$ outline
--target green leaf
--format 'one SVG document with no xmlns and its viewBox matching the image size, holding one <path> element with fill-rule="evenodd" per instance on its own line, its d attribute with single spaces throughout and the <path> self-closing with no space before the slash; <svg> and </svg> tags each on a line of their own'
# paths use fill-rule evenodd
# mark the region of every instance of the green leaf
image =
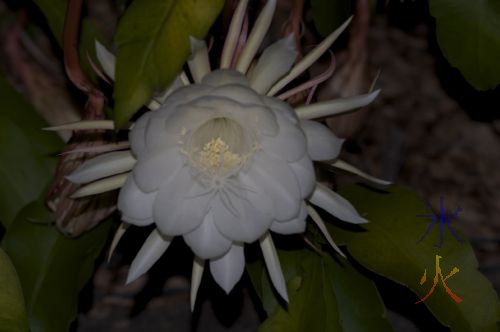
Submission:
<svg viewBox="0 0 500 332">
<path fill-rule="evenodd" d="M 95 40 L 99 40 L 104 46 L 106 44 L 100 34 L 87 18 L 82 19 L 79 44 L 79 57 L 83 72 L 86 74 L 88 79 L 94 82 L 97 82 L 97 77 L 87 59 L 87 54 L 89 55 L 94 63 L 98 63 L 95 53 Z M 59 44 L 60 47 L 63 47 L 63 34 L 66 11 L 68 0 L 33 0 L 43 13 L 51 30 Z"/>
<path fill-rule="evenodd" d="M 321 36 L 326 37 L 339 26 L 347 20 L 352 13 L 353 8 L 350 0 L 311 0 L 311 11 L 314 24 Z"/>
<path fill-rule="evenodd" d="M 150 99 L 155 91 L 167 87 L 179 72 L 190 52 L 189 37 L 203 38 L 223 7 L 224 0 L 185 0 L 181 1 L 171 0 L 141 0 L 134 1 L 120 20 L 115 38 L 117 53 L 115 95 L 116 102 L 115 107 L 114 120 L 118 127 L 126 126 L 131 116 Z"/>
<path fill-rule="evenodd" d="M 500 67 L 497 62 L 500 57 L 500 1 L 494 0 L 429 0 L 430 11 L 436 20 L 438 42 L 444 54 L 452 66 L 458 68 L 471 85 L 480 90 L 494 89 L 500 82 Z"/>
<path fill-rule="evenodd" d="M 32 332 L 49 332 L 68 331 L 71 323 L 76 317 L 79 292 L 91 276 L 94 270 L 94 261 L 101 251 L 106 241 L 111 226 L 111 222 L 103 223 L 91 231 L 76 239 L 64 237 L 55 227 L 31 223 L 30 220 L 48 219 L 49 210 L 41 208 L 43 200 L 30 204 L 22 210 L 3 239 L 3 247 L 11 259 L 18 273 L 24 293 Z"/>
<path fill-rule="evenodd" d="M 55 133 L 43 131 L 42 129 L 47 124 L 26 100 L 12 88 L 0 74 L 0 98 L 3 106 L 0 115 L 0 221 L 5 228 L 9 226 L 22 207 L 40 196 L 41 192 L 48 184 L 52 176 L 56 161 L 55 155 L 62 149 L 62 142 Z"/>
<path fill-rule="evenodd" d="M 23 295 L 20 283 L 16 271 L 9 258 L 1 248 L 0 251 L 0 322 L 1 330 L 5 332 L 10 332 L 29 331 L 28 319 L 25 308 Z"/>
<path fill-rule="evenodd" d="M 389 194 L 381 194 L 358 186 L 354 186 L 341 191 L 341 194 L 353 204 L 361 215 L 372 222 L 362 225 L 366 232 L 353 232 L 329 225 L 332 236 L 337 242 L 346 244 L 349 252 L 357 261 L 370 270 L 408 287 L 422 298 L 431 290 L 436 272 L 436 255 L 441 256 L 440 266 L 444 278 L 456 267 L 460 271 L 446 280 L 446 285 L 464 301 L 458 304 L 446 291 L 440 279 L 432 294 L 423 302 L 435 316 L 439 320 L 454 331 L 498 331 L 497 322 L 500 317 L 500 308 L 498 298 L 490 282 L 477 270 L 478 262 L 469 243 L 461 244 L 452 236 L 445 226 L 444 232 L 444 244 L 442 248 L 434 247 L 439 241 L 439 220 L 424 240 L 417 244 L 430 224 L 430 219 L 416 218 L 417 214 L 431 214 L 418 196 L 408 189 L 394 187 Z M 426 270 L 426 282 L 419 284 Z M 449 206 L 450 210 L 454 211 L 457 207 Z M 459 212 L 466 215 L 467 211 Z"/>
<path fill-rule="evenodd" d="M 290 300 L 287 308 L 277 304 L 266 273 L 261 264 L 255 263 L 249 266 L 250 274 L 258 293 L 261 297 L 269 316 L 267 320 L 260 326 L 258 332 L 276 332 L 283 331 L 292 332 L 313 331 L 317 332 L 324 331 L 392 331 L 391 325 L 383 318 L 385 310 L 374 284 L 356 270 L 346 260 L 337 260 L 328 255 L 321 256 L 316 253 L 306 249 L 289 251 L 278 250 L 278 253 L 286 280 Z"/>
</svg>

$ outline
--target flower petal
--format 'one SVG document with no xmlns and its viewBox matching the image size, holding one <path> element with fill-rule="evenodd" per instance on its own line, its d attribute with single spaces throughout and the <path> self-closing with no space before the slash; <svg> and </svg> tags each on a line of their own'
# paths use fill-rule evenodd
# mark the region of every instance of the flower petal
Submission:
<svg viewBox="0 0 500 332">
<path fill-rule="evenodd" d="M 295 41 L 292 33 L 287 37 L 279 40 L 265 49 L 252 72 L 252 74 L 249 79 L 250 85 L 254 90 L 261 94 L 265 94 L 275 82 L 289 71 L 295 61 L 297 54 L 295 47 Z"/>
<path fill-rule="evenodd" d="M 266 4 L 257 18 L 243 50 L 240 56 L 236 65 L 236 69 L 242 73 L 246 73 L 251 63 L 261 44 L 264 37 L 268 31 L 270 25 L 275 11 L 277 0 L 268 0 Z"/>
<path fill-rule="evenodd" d="M 270 234 L 266 233 L 260 240 L 261 249 L 263 253 L 264 259 L 269 275 L 274 287 L 284 300 L 288 303 L 288 297 L 286 285 L 282 270 L 280 264 L 278 256 L 275 248 Z"/>
<path fill-rule="evenodd" d="M 340 35 L 350 23 L 353 17 L 348 18 L 341 26 L 334 31 L 328 36 L 316 47 L 299 61 L 289 72 L 286 76 L 279 80 L 270 90 L 266 95 L 272 96 L 274 95 L 294 79 L 297 77 L 313 64 L 322 54 L 328 50 L 333 43 Z"/>
<path fill-rule="evenodd" d="M 313 160 L 329 160 L 337 158 L 340 152 L 344 139 L 337 138 L 329 128 L 317 122 L 308 120 L 301 120 L 300 124 L 304 132 L 307 139 L 307 148 L 309 156 Z"/>
<path fill-rule="evenodd" d="M 199 258 L 200 257 L 195 257 L 193 261 L 192 274 L 191 285 L 190 300 L 191 312 L 192 310 L 193 312 L 196 301 L 196 299 L 199 287 L 200 286 L 204 270 L 204 267 L 205 261 Z"/>
<path fill-rule="evenodd" d="M 69 197 L 73 199 L 85 197 L 102 193 L 115 190 L 121 188 L 125 183 L 129 173 L 124 173 L 95 181 L 91 183 L 85 185 L 81 187 L 73 193 L 73 194 Z"/>
<path fill-rule="evenodd" d="M 233 188 L 232 192 L 220 193 L 214 198 L 212 210 L 216 227 L 224 236 L 235 241 L 251 243 L 259 238 L 269 227 L 273 219 L 271 212 L 266 213 L 266 210 L 270 210 L 269 203 L 266 199 L 266 196 L 260 195 L 257 191 Z"/>
<path fill-rule="evenodd" d="M 245 263 L 244 250 L 243 245 L 234 244 L 228 252 L 223 256 L 217 259 L 210 260 L 210 271 L 216 282 L 218 284 L 223 288 L 226 293 L 229 293 L 240 279 L 244 271 Z"/>
<path fill-rule="evenodd" d="M 141 155 L 146 151 L 146 136 L 145 134 L 148 123 L 151 116 L 152 112 L 147 112 L 138 119 L 134 124 L 132 128 L 129 132 L 129 138 L 131 149 L 135 156 L 139 157 Z"/>
<path fill-rule="evenodd" d="M 265 192 L 273 203 L 274 219 L 281 220 L 288 220 L 297 216 L 300 206 L 301 198 L 299 184 L 294 174 L 288 164 L 279 158 L 260 151 L 254 155 L 247 173 L 249 178 L 251 178 L 255 185 L 260 191 Z"/>
<path fill-rule="evenodd" d="M 368 105 L 380 94 L 380 89 L 367 94 L 341 98 L 316 103 L 296 108 L 295 110 L 299 118 L 304 119 L 313 119 L 338 115 L 353 111 L 358 108 Z"/>
<path fill-rule="evenodd" d="M 282 157 L 287 161 L 292 162 L 299 160 L 306 154 L 307 148 L 307 142 L 302 130 L 294 125 L 293 125 L 280 114 L 276 111 L 279 125 L 279 133 L 274 137 L 261 136 L 261 142 L 262 148 L 267 152 Z"/>
<path fill-rule="evenodd" d="M 204 40 L 200 40 L 190 36 L 191 54 L 188 60 L 188 65 L 194 80 L 197 83 L 201 82 L 203 77 L 210 72 L 210 66 L 207 47 Z"/>
<path fill-rule="evenodd" d="M 172 148 L 167 151 L 147 153 L 141 157 L 135 166 L 132 173 L 138 186 L 142 191 L 147 192 L 156 191 L 163 184 L 170 182 L 182 168 L 184 164 L 184 161 L 177 148 Z"/>
<path fill-rule="evenodd" d="M 134 259 L 130 267 L 126 282 L 127 284 L 135 280 L 150 269 L 153 265 L 163 254 L 167 249 L 172 241 L 171 237 L 162 236 L 155 228 L 148 237 L 138 253 Z"/>
<path fill-rule="evenodd" d="M 317 183 L 314 191 L 309 201 L 330 213 L 332 215 L 344 221 L 355 224 L 361 224 L 369 222 L 360 216 L 352 205 L 345 199 L 321 183 Z"/>
<path fill-rule="evenodd" d="M 302 199 L 308 197 L 313 191 L 316 184 L 314 164 L 307 153 L 299 161 L 289 164 L 289 165 L 296 177 L 299 184 Z"/>
<path fill-rule="evenodd" d="M 91 182 L 103 178 L 125 172 L 131 170 L 136 162 L 136 160 L 131 154 L 130 150 L 125 151 L 110 152 L 105 154 L 103 154 L 86 161 L 70 174 L 66 178 L 70 181 L 78 184 Z"/>
<path fill-rule="evenodd" d="M 137 185 L 132 175 L 130 174 L 120 192 L 118 197 L 117 208 L 122 212 L 122 219 L 129 223 L 139 226 L 145 226 L 152 223 L 153 211 L 153 206 L 156 195 L 156 192 L 148 193 L 143 193 Z"/>
<path fill-rule="evenodd" d="M 274 221 L 271 225 L 270 230 L 277 233 L 286 235 L 291 234 L 296 234 L 305 232 L 306 227 L 307 211 L 305 203 L 302 203 L 300 210 L 299 216 L 288 221 Z"/>
<path fill-rule="evenodd" d="M 188 168 L 184 168 L 168 183 L 164 183 L 160 188 L 153 206 L 153 215 L 158 228 L 163 233 L 171 236 L 176 235 L 181 235 L 190 232 L 200 225 L 208 212 L 208 205 L 212 195 L 196 181 L 192 178 Z"/>
<path fill-rule="evenodd" d="M 115 66 L 116 60 L 115 56 L 104 47 L 100 42 L 96 40 L 95 43 L 95 49 L 97 58 L 100 64 L 106 75 L 114 81 L 115 79 Z"/>
<path fill-rule="evenodd" d="M 197 256 L 203 259 L 210 259 L 224 255 L 229 249 L 231 247 L 232 241 L 222 235 L 216 227 L 214 221 L 212 212 L 209 212 L 199 226 L 192 231 L 183 236 L 185 242 Z"/>
</svg>

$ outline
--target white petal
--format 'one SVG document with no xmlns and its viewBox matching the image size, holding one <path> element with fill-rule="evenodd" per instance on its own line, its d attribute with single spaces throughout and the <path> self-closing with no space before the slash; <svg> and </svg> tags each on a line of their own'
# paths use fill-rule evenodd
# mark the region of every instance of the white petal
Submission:
<svg viewBox="0 0 500 332">
<path fill-rule="evenodd" d="M 177 76 L 171 84 L 161 93 L 155 98 L 160 104 L 164 103 L 168 96 L 170 96 L 173 92 L 181 87 L 186 85 L 182 78 L 183 74 L 185 75 L 184 71 L 181 74 Z"/>
<path fill-rule="evenodd" d="M 337 158 L 340 152 L 344 139 L 341 139 L 335 136 L 331 130 L 325 126 L 317 122 L 308 120 L 301 120 L 300 125 L 304 132 L 307 139 L 307 149 L 309 155 L 312 160 L 329 160 Z"/>
<path fill-rule="evenodd" d="M 268 30 L 272 20 L 275 11 L 276 5 L 277 0 L 268 0 L 257 19 L 247 41 L 236 65 L 236 69 L 242 73 L 246 73 L 252 61 L 260 46 L 262 41 Z"/>
<path fill-rule="evenodd" d="M 283 299 L 288 303 L 288 297 L 286 285 L 284 277 L 281 268 L 278 256 L 275 248 L 270 234 L 266 233 L 260 240 L 260 244 L 264 259 L 269 275 L 274 287 Z"/>
<path fill-rule="evenodd" d="M 222 256 L 228 251 L 231 246 L 232 242 L 221 234 L 215 225 L 212 212 L 209 212 L 199 226 L 189 233 L 184 234 L 183 238 L 186 243 L 197 256 L 204 259 L 209 259 Z"/>
<path fill-rule="evenodd" d="M 125 184 L 120 191 L 118 198 L 117 207 L 122 213 L 122 219 L 132 224 L 139 226 L 144 226 L 152 223 L 153 211 L 153 204 L 156 196 L 156 192 L 148 193 L 143 193 L 137 185 L 132 174 L 127 179 Z"/>
<path fill-rule="evenodd" d="M 309 198 L 310 202 L 316 205 L 325 210 L 334 216 L 344 221 L 355 224 L 361 224 L 369 222 L 360 216 L 352 205 L 345 199 L 321 183 L 317 183 L 314 191 L 310 199 Z"/>
<path fill-rule="evenodd" d="M 377 90 L 368 94 L 335 99 L 333 100 L 320 102 L 296 108 L 295 110 L 299 118 L 304 119 L 313 119 L 343 114 L 365 106 L 369 104 L 377 97 L 381 90 Z"/>
<path fill-rule="evenodd" d="M 307 205 L 307 210 L 312 219 L 316 224 L 325 237 L 332 248 L 343 257 L 346 258 L 345 254 L 344 254 L 336 244 L 330 234 L 325 224 L 325 223 L 321 217 L 313 207 L 309 205 L 308 207 Z"/>
<path fill-rule="evenodd" d="M 203 77 L 210 72 L 210 66 L 207 47 L 205 41 L 190 37 L 191 51 L 191 55 L 188 60 L 188 64 L 195 83 L 201 82 Z"/>
<path fill-rule="evenodd" d="M 172 241 L 171 237 L 162 236 L 155 228 L 148 237 L 138 253 L 134 259 L 130 267 L 126 282 L 127 284 L 135 280 L 150 269 L 153 265 L 163 254 L 167 249 Z"/>
<path fill-rule="evenodd" d="M 135 166 L 132 173 L 138 186 L 142 191 L 147 192 L 156 191 L 162 184 L 170 182 L 182 168 L 184 163 L 183 158 L 180 154 L 177 148 L 170 148 L 172 149 L 160 152 L 147 153 L 141 157 Z"/>
<path fill-rule="evenodd" d="M 257 152 L 253 157 L 252 163 L 249 168 L 247 174 L 254 182 L 256 187 L 260 188 L 261 191 L 267 193 L 274 207 L 274 219 L 281 220 L 288 220 L 297 216 L 300 206 L 301 198 L 299 184 L 289 165 L 284 161 L 274 156 L 266 154 L 262 152 Z"/>
<path fill-rule="evenodd" d="M 244 250 L 243 245 L 234 244 L 228 252 L 223 256 L 217 259 L 210 260 L 210 271 L 216 282 L 218 284 L 223 288 L 226 293 L 229 293 L 240 279 L 244 271 L 245 263 Z"/>
<path fill-rule="evenodd" d="M 276 111 L 279 125 L 279 130 L 277 135 L 273 137 L 261 136 L 261 144 L 264 151 L 278 156 L 289 162 L 293 162 L 302 158 L 307 153 L 307 142 L 302 130 L 288 121 L 280 114 Z"/>
<path fill-rule="evenodd" d="M 248 0 L 240 0 L 236 9 L 233 15 L 230 25 L 229 30 L 226 37 L 224 47 L 222 52 L 220 64 L 220 68 L 229 68 L 232 62 L 233 57 L 236 46 L 240 35 L 242 26 L 246 11 Z"/>
<path fill-rule="evenodd" d="M 115 56 L 104 47 L 100 42 L 96 40 L 95 42 L 95 46 L 96 56 L 100 64 L 106 75 L 114 81 L 115 79 L 115 66 L 116 60 Z"/>
<path fill-rule="evenodd" d="M 265 94 L 275 82 L 289 71 L 295 60 L 297 55 L 295 48 L 295 42 L 292 34 L 287 37 L 282 39 L 281 39 L 265 49 L 252 72 L 252 74 L 249 78 L 250 86 L 260 94 Z"/>
<path fill-rule="evenodd" d="M 272 214 L 263 212 L 269 204 L 264 197 L 256 192 L 243 190 L 233 189 L 238 194 L 226 193 L 219 193 L 212 203 L 213 208 L 212 210 L 216 227 L 224 236 L 235 241 L 251 243 L 259 238 L 269 227 L 273 219 Z"/>
<path fill-rule="evenodd" d="M 322 41 L 319 45 L 310 52 L 300 61 L 292 68 L 288 74 L 275 84 L 267 94 L 267 95 L 272 96 L 274 95 L 290 82 L 297 77 L 302 73 L 315 62 L 322 54 L 328 50 L 333 43 L 345 29 L 348 26 L 352 19 L 351 17 Z"/>
<path fill-rule="evenodd" d="M 83 186 L 76 191 L 70 196 L 72 199 L 85 197 L 102 193 L 118 189 L 124 185 L 126 180 L 129 173 L 125 173 L 99 180 Z"/>
<path fill-rule="evenodd" d="M 180 146 L 181 134 L 184 128 L 181 123 L 177 128 L 174 121 L 173 125 L 168 125 L 172 128 L 175 128 L 175 132 L 169 132 L 167 129 L 167 124 L 172 124 L 172 122 L 169 122 L 170 119 L 165 119 L 165 117 L 157 117 L 156 115 L 161 113 L 164 111 L 159 111 L 151 115 L 151 120 L 149 121 L 145 130 L 145 146 L 147 151 L 154 152 L 160 152 L 172 148 Z"/>
<path fill-rule="evenodd" d="M 296 177 L 298 181 L 302 198 L 307 198 L 313 191 L 316 183 L 315 172 L 314 166 L 312 161 L 306 153 L 302 159 L 296 162 L 289 164 Z"/>
<path fill-rule="evenodd" d="M 370 183 L 380 187 L 386 187 L 392 184 L 392 182 L 380 179 L 372 176 L 347 163 L 347 162 L 341 160 L 337 160 L 329 165 L 333 166 L 338 169 L 340 169 L 356 175 L 366 180 Z"/>
<path fill-rule="evenodd" d="M 305 232 L 306 227 L 307 211 L 305 203 L 302 203 L 299 215 L 297 217 L 287 221 L 274 221 L 271 226 L 270 230 L 277 233 L 286 235 L 291 234 L 297 234 Z"/>
<path fill-rule="evenodd" d="M 203 78 L 202 84 L 211 87 L 216 87 L 228 85 L 236 85 L 249 86 L 248 81 L 245 75 L 241 73 L 231 69 L 219 69 L 215 70 Z"/>
<path fill-rule="evenodd" d="M 55 126 L 43 128 L 43 130 L 51 131 L 68 130 L 98 130 L 96 129 L 110 130 L 114 129 L 114 122 L 111 120 L 83 120 L 81 121 L 73 122 Z"/>
<path fill-rule="evenodd" d="M 65 177 L 70 181 L 78 184 L 91 182 L 102 178 L 121 173 L 126 172 L 132 169 L 136 162 L 136 160 L 132 155 L 130 150 L 125 151 L 110 152 L 98 156 L 85 162 L 69 175 Z"/>
<path fill-rule="evenodd" d="M 122 222 L 116 231 L 111 244 L 110 247 L 107 258 L 107 259 L 108 264 L 120 240 L 123 236 L 130 225 L 124 222 Z"/>
<path fill-rule="evenodd" d="M 181 235 L 190 232 L 200 225 L 209 210 L 209 202 L 212 195 L 196 181 L 192 177 L 187 167 L 178 172 L 171 182 L 163 184 L 160 188 L 153 206 L 153 210 L 154 218 L 158 228 L 163 234 L 172 235 Z"/>
<path fill-rule="evenodd" d="M 129 132 L 129 138 L 131 149 L 135 156 L 140 157 L 146 150 L 146 145 L 145 138 L 146 138 L 145 134 L 148 123 L 152 113 L 151 112 L 147 112 L 138 119 L 134 124 L 132 128 Z"/>
<path fill-rule="evenodd" d="M 198 290 L 201 283 L 202 278 L 204 270 L 204 266 L 205 262 L 201 259 L 199 257 L 195 257 L 193 261 L 192 274 L 191 284 L 190 301 L 191 311 L 193 311 L 195 306 Z"/>
</svg>

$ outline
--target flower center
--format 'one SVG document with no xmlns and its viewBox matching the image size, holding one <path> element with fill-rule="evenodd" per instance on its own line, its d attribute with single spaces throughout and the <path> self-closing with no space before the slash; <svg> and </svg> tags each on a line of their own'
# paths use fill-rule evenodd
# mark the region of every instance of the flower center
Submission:
<svg viewBox="0 0 500 332">
<path fill-rule="evenodd" d="M 253 149 L 252 144 L 253 140 L 249 137 L 244 129 L 234 120 L 224 117 L 220 117 L 209 120 L 194 131 L 188 144 L 188 159 L 195 168 L 203 173 L 212 177 L 227 177 L 236 173 L 245 163 L 250 156 Z"/>
</svg>

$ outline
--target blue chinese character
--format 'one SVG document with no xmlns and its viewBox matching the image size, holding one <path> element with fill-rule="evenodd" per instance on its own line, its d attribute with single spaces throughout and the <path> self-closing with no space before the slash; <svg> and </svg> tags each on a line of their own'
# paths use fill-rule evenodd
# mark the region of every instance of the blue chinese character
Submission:
<svg viewBox="0 0 500 332">
<path fill-rule="evenodd" d="M 459 206 L 456 210 L 451 216 L 447 218 L 443 207 L 443 203 L 444 197 L 440 195 L 440 212 L 439 216 L 440 228 L 440 240 L 439 244 L 435 244 L 436 248 L 441 248 L 443 244 L 444 226 L 443 224 L 446 224 L 450 232 L 457 240 L 459 242 L 463 244 L 465 241 L 458 236 L 452 229 L 450 225 L 450 220 L 463 210 Z M 431 222 L 423 237 L 419 240 L 416 244 L 420 243 L 428 234 L 434 225 L 434 224 L 438 217 L 434 214 L 430 215 L 417 215 L 417 217 L 422 218 L 432 218 Z M 432 212 L 432 208 L 428 202 L 423 201 L 428 209 Z"/>
</svg>

